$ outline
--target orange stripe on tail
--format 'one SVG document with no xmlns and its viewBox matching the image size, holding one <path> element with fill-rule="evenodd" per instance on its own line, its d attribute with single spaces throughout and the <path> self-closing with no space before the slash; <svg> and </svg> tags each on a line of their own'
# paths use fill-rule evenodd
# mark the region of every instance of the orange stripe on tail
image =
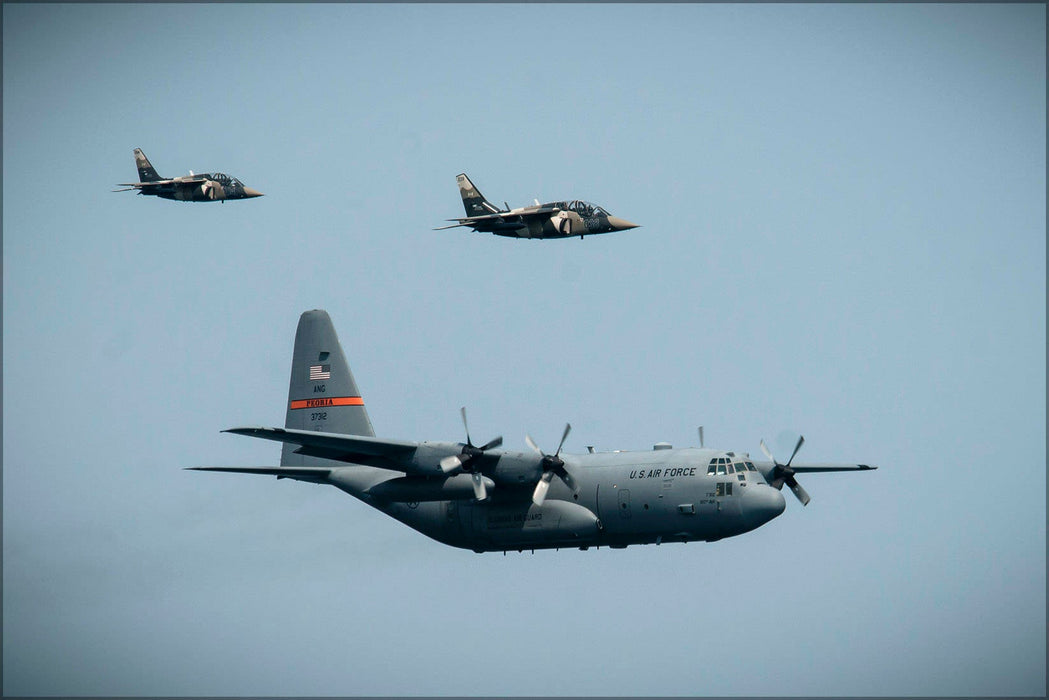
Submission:
<svg viewBox="0 0 1049 700">
<path fill-rule="evenodd" d="M 363 398 L 358 396 L 356 397 L 329 397 L 300 400 L 294 400 L 290 402 L 290 409 L 318 408 L 336 406 L 364 406 Z"/>
</svg>

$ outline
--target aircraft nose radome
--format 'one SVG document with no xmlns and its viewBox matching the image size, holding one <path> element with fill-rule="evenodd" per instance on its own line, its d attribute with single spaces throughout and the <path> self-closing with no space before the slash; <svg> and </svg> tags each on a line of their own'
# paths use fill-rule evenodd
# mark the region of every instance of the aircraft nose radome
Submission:
<svg viewBox="0 0 1049 700">
<path fill-rule="evenodd" d="M 608 219 L 609 224 L 614 230 L 618 231 L 627 230 L 640 227 L 639 225 L 618 217 L 610 216 Z"/>
<path fill-rule="evenodd" d="M 747 519 L 751 521 L 755 528 L 770 521 L 784 512 L 786 503 L 783 494 L 770 486 L 762 485 L 756 485 L 752 488 L 748 488 L 744 498 L 744 505 Z"/>
<path fill-rule="evenodd" d="M 260 192 L 251 188 L 245 187 L 243 190 L 245 197 L 256 197 L 265 196 Z"/>
</svg>

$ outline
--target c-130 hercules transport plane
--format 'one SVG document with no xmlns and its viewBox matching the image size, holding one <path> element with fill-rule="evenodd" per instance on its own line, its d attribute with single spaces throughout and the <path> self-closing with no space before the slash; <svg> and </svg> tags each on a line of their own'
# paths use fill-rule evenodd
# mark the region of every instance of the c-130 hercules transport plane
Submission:
<svg viewBox="0 0 1049 700">
<path fill-rule="evenodd" d="M 464 172 L 456 178 L 467 216 L 460 219 L 448 219 L 459 223 L 433 229 L 438 230 L 467 226 L 478 232 L 486 232 L 508 237 L 544 239 L 549 238 L 565 238 L 629 230 L 639 226 L 610 214 L 601 207 L 581 200 L 563 201 L 541 204 L 536 200 L 535 205 L 511 210 L 507 203 L 502 210 L 487 200 L 472 183 Z"/>
<path fill-rule="evenodd" d="M 564 454 L 560 451 L 571 429 L 567 424 L 556 451 L 545 454 L 529 436 L 525 438 L 533 453 L 501 450 L 501 436 L 477 447 L 466 430 L 466 442 L 422 442 L 377 438 L 328 314 L 321 309 L 302 313 L 296 333 L 285 428 L 241 427 L 224 431 L 283 443 L 280 466 L 241 467 L 225 466 L 191 467 L 196 470 L 266 475 L 334 486 L 441 543 L 480 552 L 570 547 L 610 547 L 669 542 L 714 541 L 754 530 L 782 514 L 786 504 L 780 489 L 786 483 L 804 505 L 810 500 L 795 475 L 808 472 L 863 471 L 877 468 L 863 464 L 792 464 L 802 439 L 786 463 L 776 462 L 762 445 L 771 462 L 754 461 L 744 454 L 701 448 L 676 449 L 658 443 L 652 451 Z"/>
<path fill-rule="evenodd" d="M 162 178 L 153 167 L 141 149 L 135 148 L 134 154 L 140 182 L 134 183 L 119 183 L 124 189 L 112 191 L 117 192 L 137 190 L 138 194 L 152 195 L 171 200 L 201 202 L 252 198 L 264 196 L 261 192 L 244 186 L 238 179 L 223 173 L 212 173 L 194 174 L 191 170 L 189 175 L 172 178 Z"/>
</svg>

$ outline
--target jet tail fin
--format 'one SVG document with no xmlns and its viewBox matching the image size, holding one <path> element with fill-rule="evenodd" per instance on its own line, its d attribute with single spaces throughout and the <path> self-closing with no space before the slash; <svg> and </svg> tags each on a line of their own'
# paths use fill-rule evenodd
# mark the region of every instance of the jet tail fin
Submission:
<svg viewBox="0 0 1049 700">
<path fill-rule="evenodd" d="M 135 147 L 134 155 L 139 175 L 140 182 L 149 182 L 158 181 L 163 179 L 159 175 L 141 149 Z"/>
<path fill-rule="evenodd" d="M 499 213 L 501 210 L 487 200 L 473 184 L 465 173 L 460 173 L 456 179 L 463 202 L 466 213 L 468 217 L 478 216 Z"/>
<path fill-rule="evenodd" d="M 285 427 L 291 429 L 369 436 L 375 435 L 362 399 L 329 316 L 325 310 L 310 310 L 300 316 L 295 339 Z M 280 466 L 309 467 L 345 466 L 339 462 L 296 453 L 299 445 L 284 443 Z"/>
</svg>

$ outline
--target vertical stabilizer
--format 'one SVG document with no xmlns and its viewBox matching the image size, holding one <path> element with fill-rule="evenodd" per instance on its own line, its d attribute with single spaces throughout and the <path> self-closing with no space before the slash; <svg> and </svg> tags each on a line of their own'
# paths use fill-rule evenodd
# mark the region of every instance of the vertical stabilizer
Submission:
<svg viewBox="0 0 1049 700">
<path fill-rule="evenodd" d="M 465 173 L 460 173 L 456 178 L 466 213 L 468 217 L 485 215 L 498 213 L 500 209 L 488 202 L 473 184 Z"/>
<path fill-rule="evenodd" d="M 151 182 L 158 181 L 162 179 L 159 175 L 141 149 L 135 148 L 134 154 L 140 182 Z"/>
<path fill-rule="evenodd" d="M 285 427 L 294 429 L 369 436 L 375 435 L 362 399 L 329 316 L 325 310 L 311 310 L 301 314 L 296 333 Z M 341 463 L 330 460 L 295 454 L 296 445 L 284 443 L 280 466 L 327 466 Z"/>
</svg>

